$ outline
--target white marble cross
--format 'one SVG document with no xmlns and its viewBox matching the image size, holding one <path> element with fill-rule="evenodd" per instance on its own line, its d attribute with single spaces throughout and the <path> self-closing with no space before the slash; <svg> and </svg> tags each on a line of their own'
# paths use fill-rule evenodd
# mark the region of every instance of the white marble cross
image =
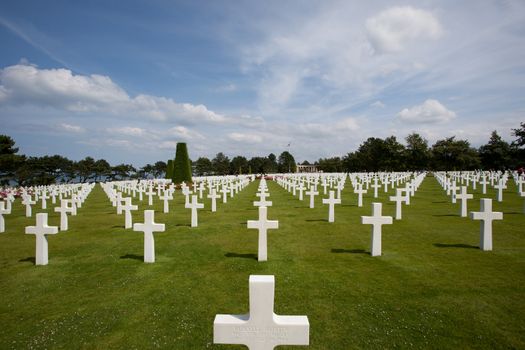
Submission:
<svg viewBox="0 0 525 350">
<path fill-rule="evenodd" d="M 374 187 L 374 198 L 377 198 L 378 196 L 378 190 L 381 186 L 382 185 L 378 184 L 378 179 L 376 178 L 374 178 L 374 182 L 371 186 L 373 189 Z"/>
<path fill-rule="evenodd" d="M 207 196 L 207 198 L 211 199 L 211 210 L 212 212 L 216 212 L 216 202 L 219 197 L 220 199 L 220 195 L 217 194 L 215 188 L 212 188 L 210 192 Z"/>
<path fill-rule="evenodd" d="M 0 201 L 0 233 L 6 232 L 5 231 L 5 218 L 2 216 L 4 215 L 12 213 L 10 209 L 6 209 L 4 201 Z"/>
<path fill-rule="evenodd" d="M 363 188 L 361 183 L 357 183 L 355 188 L 353 192 L 358 194 L 358 207 L 362 207 L 363 203 L 363 194 L 364 194 L 368 191 L 364 189 Z"/>
<path fill-rule="evenodd" d="M 311 186 L 309 190 L 304 193 L 309 196 L 310 196 L 310 200 L 309 205 L 310 208 L 314 208 L 315 202 L 315 196 L 319 194 L 320 193 L 315 190 L 314 186 Z"/>
<path fill-rule="evenodd" d="M 461 202 L 460 216 L 463 217 L 467 217 L 467 200 L 473 198 L 473 195 L 467 193 L 467 186 L 461 186 L 461 192 L 458 194 L 456 194 L 456 198 L 460 200 Z"/>
<path fill-rule="evenodd" d="M 154 210 L 144 210 L 144 223 L 137 223 L 133 224 L 133 231 L 140 231 L 144 233 L 144 262 L 149 263 L 155 263 L 155 249 L 153 232 L 165 232 L 165 224 L 154 223 Z"/>
<path fill-rule="evenodd" d="M 372 203 L 373 211 L 372 216 L 361 216 L 362 224 L 369 224 L 373 225 L 372 231 L 371 242 L 371 256 L 380 256 L 382 251 L 382 245 L 381 247 L 382 237 L 382 225 L 387 224 L 393 224 L 393 219 L 389 216 L 382 216 L 382 203 Z"/>
<path fill-rule="evenodd" d="M 158 195 L 159 199 L 163 201 L 163 212 L 165 213 L 169 213 L 169 200 L 173 199 L 173 197 L 170 193 L 169 190 L 164 190 L 163 193 L 163 195 Z"/>
<path fill-rule="evenodd" d="M 498 182 L 498 184 L 493 187 L 498 190 L 497 200 L 498 202 L 502 202 L 503 200 L 503 189 L 506 189 L 507 187 L 504 182 L 504 180 L 502 177 Z"/>
<path fill-rule="evenodd" d="M 150 186 L 145 194 L 148 196 L 148 206 L 152 206 L 153 204 L 153 195 L 155 195 L 155 191 L 154 193 L 153 188 L 150 184 Z"/>
<path fill-rule="evenodd" d="M 249 279 L 249 313 L 244 315 L 237 315 L 219 314 L 215 316 L 213 333 L 215 344 L 239 344 L 247 346 L 249 350 L 271 350 L 280 345 L 309 345 L 309 322 L 307 316 L 287 316 L 275 315 L 274 310 L 275 280 L 274 275 L 251 275 Z"/>
<path fill-rule="evenodd" d="M 324 204 L 328 204 L 329 206 L 329 211 L 328 222 L 334 222 L 334 205 L 337 204 L 341 204 L 341 199 L 336 199 L 334 196 L 334 191 L 330 190 L 332 191 L 329 191 L 329 198 L 327 199 L 322 199 L 322 203 Z"/>
<path fill-rule="evenodd" d="M 259 211 L 259 220 L 247 220 L 247 228 L 252 229 L 258 229 L 259 233 L 258 246 L 258 261 L 267 261 L 267 229 L 278 229 L 278 220 L 267 220 L 267 207 L 260 206 L 258 211 Z"/>
<path fill-rule="evenodd" d="M 227 203 L 227 196 L 229 192 L 229 190 L 226 185 L 223 185 L 220 192 L 223 194 L 223 204 L 226 203 Z"/>
<path fill-rule="evenodd" d="M 471 219 L 476 220 L 481 220 L 482 222 L 480 228 L 480 246 L 481 250 L 486 251 L 492 251 L 492 220 L 503 220 L 503 212 L 492 212 L 492 199 L 482 198 L 480 204 L 480 212 L 471 212 L 470 215 Z"/>
<path fill-rule="evenodd" d="M 192 195 L 192 202 L 185 206 L 186 209 L 191 209 L 191 227 L 197 227 L 198 225 L 198 216 L 197 209 L 201 209 L 205 207 L 203 203 L 198 203 L 198 199 L 197 195 Z"/>
<path fill-rule="evenodd" d="M 303 193 L 305 189 L 303 182 L 301 181 L 297 189 L 298 189 L 299 193 L 299 200 L 303 201 Z"/>
<path fill-rule="evenodd" d="M 126 229 L 131 228 L 133 227 L 132 220 L 132 216 L 131 211 L 133 210 L 137 210 L 139 206 L 135 205 L 132 205 L 132 198 L 130 197 L 125 197 L 127 198 L 123 198 L 124 204 L 123 206 L 122 204 L 122 211 L 124 211 L 125 215 L 125 227 Z"/>
<path fill-rule="evenodd" d="M 396 203 L 396 212 L 395 219 L 397 220 L 401 220 L 402 218 L 402 202 L 406 202 L 406 196 L 402 196 L 403 189 L 396 189 L 396 196 L 390 196 L 389 199 L 391 201 L 395 201 Z"/>
<path fill-rule="evenodd" d="M 489 182 L 486 180 L 486 176 L 484 175 L 483 174 L 480 182 L 480 183 L 482 186 L 482 194 L 486 194 L 486 186 Z"/>
<path fill-rule="evenodd" d="M 31 199 L 31 195 L 28 194 L 23 197 L 22 204 L 25 205 L 25 209 L 26 209 L 25 213 L 26 217 L 31 217 L 32 215 L 32 209 L 31 205 L 37 204 L 36 203 L 36 201 L 34 201 Z"/>
<path fill-rule="evenodd" d="M 25 228 L 25 234 L 35 234 L 36 239 L 35 265 L 48 265 L 48 244 L 46 235 L 51 234 L 58 234 L 58 227 L 54 226 L 48 226 L 47 221 L 48 217 L 48 213 L 36 213 L 36 226 L 29 226 Z"/>
<path fill-rule="evenodd" d="M 72 209 L 68 205 L 68 200 L 62 198 L 61 202 L 61 206 L 59 207 L 55 207 L 53 211 L 61 213 L 60 214 L 60 231 L 67 231 L 68 229 L 68 220 L 67 213 L 72 213 Z"/>
</svg>

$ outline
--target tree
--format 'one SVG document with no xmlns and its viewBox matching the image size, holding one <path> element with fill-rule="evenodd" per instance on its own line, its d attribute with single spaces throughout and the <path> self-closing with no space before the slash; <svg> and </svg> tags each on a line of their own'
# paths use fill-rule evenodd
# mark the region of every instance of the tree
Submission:
<svg viewBox="0 0 525 350">
<path fill-rule="evenodd" d="M 128 179 L 134 175 L 135 172 L 136 174 L 136 170 L 132 165 L 126 164 L 120 164 L 112 167 L 110 176 L 109 176 L 111 181 L 118 180 L 123 180 Z"/>
<path fill-rule="evenodd" d="M 523 123 L 520 123 L 520 127 L 515 129 L 512 129 L 512 135 L 518 138 L 513 142 L 513 143 L 519 147 L 524 147 L 525 145 L 525 122 L 521 122 Z"/>
<path fill-rule="evenodd" d="M 431 153 L 432 151 L 433 166 L 435 170 L 473 170 L 479 168 L 480 164 L 479 157 L 477 150 L 470 147 L 470 143 L 465 140 L 455 140 L 455 136 L 440 140 L 439 140 L 432 146 Z"/>
<path fill-rule="evenodd" d="M 99 180 L 101 181 L 108 176 L 111 172 L 111 165 L 104 159 L 100 159 L 95 162 L 94 167 L 94 177 L 95 181 Z"/>
<path fill-rule="evenodd" d="M 173 179 L 173 174 L 174 170 L 173 165 L 173 160 L 171 159 L 170 158 L 167 162 L 165 178 L 168 179 Z"/>
<path fill-rule="evenodd" d="M 75 168 L 78 178 L 79 176 L 80 182 L 85 182 L 92 177 L 93 177 L 95 170 L 95 160 L 91 157 L 86 157 L 86 158 L 76 163 Z"/>
<path fill-rule="evenodd" d="M 176 152 L 176 156 L 174 161 L 174 165 L 173 182 L 177 184 L 184 182 L 192 182 L 192 171 L 186 143 L 177 143 Z"/>
<path fill-rule="evenodd" d="M 295 173 L 296 171 L 296 163 L 294 157 L 287 151 L 283 151 L 285 152 L 282 152 L 278 159 L 278 171 L 282 173 L 286 173 L 290 172 Z"/>
<path fill-rule="evenodd" d="M 428 169 L 430 161 L 430 150 L 428 146 L 428 141 L 420 135 L 416 133 L 412 133 L 405 138 L 407 144 L 406 151 L 406 170 L 423 170 Z"/>
<path fill-rule="evenodd" d="M 318 160 L 317 165 L 318 169 L 322 171 L 327 173 L 336 172 L 342 172 L 344 168 L 343 163 L 340 157 L 334 157 L 330 158 L 322 158 Z"/>
<path fill-rule="evenodd" d="M 267 158 L 263 157 L 252 157 L 248 162 L 249 169 L 250 173 L 260 174 L 264 174 L 265 172 L 265 164 L 267 160 Z"/>
<path fill-rule="evenodd" d="M 153 166 L 152 172 L 154 177 L 155 178 L 160 178 L 162 174 L 165 174 L 167 170 L 167 166 L 166 162 L 162 161 L 157 161 Z"/>
<path fill-rule="evenodd" d="M 15 178 L 15 174 L 17 170 L 25 161 L 25 157 L 16 154 L 19 149 L 14 147 L 15 141 L 10 137 L 6 135 L 0 135 L 0 185 L 6 185 Z"/>
<path fill-rule="evenodd" d="M 501 138 L 497 133 L 497 131 L 493 131 L 490 139 L 488 143 L 484 145 L 479 148 L 479 154 L 481 162 L 482 168 L 486 170 L 504 170 L 512 166 L 511 152 L 511 148 L 509 144 L 503 140 Z"/>
<path fill-rule="evenodd" d="M 268 172 L 271 173 L 276 173 L 278 170 L 278 166 L 276 154 L 270 153 L 267 158 L 268 158 Z"/>
<path fill-rule="evenodd" d="M 236 156 L 231 160 L 230 165 L 230 173 L 233 174 L 246 174 L 248 171 L 248 161 L 245 157 L 241 156 Z"/>
<path fill-rule="evenodd" d="M 195 170 L 197 175 L 200 176 L 205 176 L 211 174 L 213 170 L 212 166 L 212 162 L 206 157 L 199 157 L 195 163 Z"/>
<path fill-rule="evenodd" d="M 212 168 L 215 174 L 220 175 L 225 175 L 229 174 L 230 168 L 230 161 L 228 157 L 221 152 L 219 152 L 212 161 Z"/>
</svg>

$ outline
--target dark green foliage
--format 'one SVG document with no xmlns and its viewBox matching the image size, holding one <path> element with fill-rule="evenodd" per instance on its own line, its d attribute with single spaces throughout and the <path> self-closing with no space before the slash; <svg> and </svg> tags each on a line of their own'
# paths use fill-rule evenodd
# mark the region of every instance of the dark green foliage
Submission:
<svg viewBox="0 0 525 350">
<path fill-rule="evenodd" d="M 480 168 L 480 162 L 478 153 L 475 149 L 470 147 L 470 143 L 465 140 L 455 140 L 455 137 L 450 137 L 445 139 L 437 141 L 432 147 L 432 154 L 433 168 L 437 170 L 472 170 Z"/>
<path fill-rule="evenodd" d="M 241 156 L 236 156 L 231 160 L 230 165 L 230 174 L 247 174 L 248 170 L 248 161 L 245 157 Z"/>
<path fill-rule="evenodd" d="M 173 173 L 174 169 L 173 164 L 173 160 L 171 159 L 170 158 L 167 162 L 166 172 L 165 177 L 167 179 L 173 179 Z"/>
<path fill-rule="evenodd" d="M 479 151 L 482 167 L 485 170 L 504 170 L 510 167 L 512 159 L 511 148 L 507 142 L 503 141 L 496 131 L 493 131 L 490 139 L 488 143 L 480 147 Z"/>
<path fill-rule="evenodd" d="M 199 157 L 195 163 L 195 169 L 196 175 L 201 176 L 211 175 L 213 172 L 212 162 L 209 159 L 205 157 Z"/>
<path fill-rule="evenodd" d="M 157 161 L 153 166 L 153 167 L 152 171 L 154 178 L 159 178 L 163 175 L 161 174 L 165 174 L 167 170 L 167 166 L 166 162 L 161 161 Z"/>
<path fill-rule="evenodd" d="M 278 171 L 283 173 L 292 172 L 292 173 L 296 172 L 296 163 L 294 157 L 287 151 L 283 151 L 285 152 L 282 152 L 278 159 Z"/>
<path fill-rule="evenodd" d="M 175 159 L 173 165 L 174 170 L 172 179 L 174 183 L 178 184 L 184 182 L 189 183 L 187 182 L 192 182 L 192 171 L 186 143 L 177 143 Z"/>
<path fill-rule="evenodd" d="M 407 144 L 406 149 L 406 154 L 405 158 L 406 162 L 406 170 L 425 170 L 429 168 L 430 156 L 431 156 L 429 147 L 428 146 L 428 141 L 418 134 L 417 133 L 413 133 L 404 138 Z"/>
<path fill-rule="evenodd" d="M 229 174 L 230 170 L 230 161 L 228 157 L 221 152 L 220 151 L 212 161 L 212 166 L 213 170 L 216 175 L 225 175 Z"/>
<path fill-rule="evenodd" d="M 340 157 L 334 157 L 330 158 L 322 158 L 317 161 L 317 168 L 322 171 L 325 172 L 343 172 L 344 168 L 343 163 Z M 304 165 L 310 165 L 308 164 L 304 164 L 305 162 L 303 162 L 303 166 Z"/>
</svg>

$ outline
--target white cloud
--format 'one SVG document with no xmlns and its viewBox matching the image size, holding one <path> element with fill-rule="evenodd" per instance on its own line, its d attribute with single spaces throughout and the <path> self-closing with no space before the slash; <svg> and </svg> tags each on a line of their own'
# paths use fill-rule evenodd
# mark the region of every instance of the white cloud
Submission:
<svg viewBox="0 0 525 350">
<path fill-rule="evenodd" d="M 408 42 L 418 39 L 436 39 L 440 37 L 443 31 L 440 23 L 436 17 L 430 12 L 408 6 L 401 7 L 393 7 L 381 12 L 377 15 L 366 20 L 366 30 L 369 40 L 376 52 L 380 53 L 397 52 L 402 50 Z"/>
<path fill-rule="evenodd" d="M 258 135 L 251 133 L 244 133 L 234 132 L 228 134 L 228 138 L 233 141 L 237 142 L 248 143 L 259 143 L 263 141 L 262 137 Z"/>
<path fill-rule="evenodd" d="M 111 134 L 117 134 L 129 136 L 143 136 L 147 133 L 144 129 L 136 127 L 130 127 L 128 126 L 126 127 L 108 128 L 107 131 Z"/>
<path fill-rule="evenodd" d="M 162 121 L 177 121 L 190 124 L 201 122 L 222 123 L 235 121 L 234 117 L 230 118 L 212 111 L 202 104 L 179 103 L 170 98 L 141 94 L 131 97 L 108 76 L 96 75 L 76 75 L 67 69 L 40 69 L 34 65 L 19 64 L 0 69 L 0 103 L 5 104 L 46 106 L 77 113 L 88 112 L 103 112 L 118 116 L 128 117 L 133 116 Z"/>
<path fill-rule="evenodd" d="M 85 131 L 85 129 L 80 126 L 76 125 L 69 124 L 65 123 L 62 123 L 58 125 L 58 128 L 64 131 L 66 131 L 70 133 L 81 133 Z"/>
<path fill-rule="evenodd" d="M 427 99 L 423 104 L 414 106 L 411 108 L 406 108 L 401 111 L 396 116 L 403 121 L 409 122 L 424 123 L 435 123 L 446 122 L 456 117 L 456 113 L 448 109 L 438 101 L 433 99 Z"/>
</svg>

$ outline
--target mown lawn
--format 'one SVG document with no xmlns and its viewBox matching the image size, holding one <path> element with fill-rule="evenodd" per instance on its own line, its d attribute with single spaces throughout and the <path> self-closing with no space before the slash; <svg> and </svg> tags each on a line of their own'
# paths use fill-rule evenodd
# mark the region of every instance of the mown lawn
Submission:
<svg viewBox="0 0 525 350">
<path fill-rule="evenodd" d="M 252 206 L 258 182 L 253 183 L 226 204 L 218 203 L 218 213 L 211 213 L 209 200 L 205 199 L 205 209 L 199 212 L 199 228 L 190 228 L 190 210 L 184 209 L 182 193 L 177 192 L 169 214 L 162 214 L 162 201 L 155 201 L 156 221 L 167 225 L 167 232 L 155 234 L 156 264 L 143 264 L 143 234 L 124 229 L 124 215 L 118 216 L 100 186 L 96 186 L 77 216 L 69 218 L 69 231 L 49 237 L 49 266 L 34 266 L 35 237 L 24 233 L 24 226 L 34 225 L 34 218 L 25 218 L 23 207 L 17 199 L 12 215 L 6 217 L 6 232 L 0 235 L 0 349 L 140 349 L 159 348 L 182 349 L 242 349 L 242 346 L 213 345 L 213 321 L 216 313 L 246 313 L 248 309 L 248 279 L 250 274 L 274 274 L 276 279 L 275 313 L 286 315 L 308 315 L 310 323 L 310 349 L 417 348 L 525 348 L 525 217 L 522 199 L 516 194 L 514 182 L 510 181 L 502 203 L 493 202 L 494 210 L 504 212 L 504 220 L 494 222 L 494 252 L 479 251 L 479 222 L 459 217 L 459 204 L 452 204 L 435 179 L 428 176 L 409 206 L 403 206 L 403 220 L 383 227 L 383 256 L 369 256 L 371 226 L 360 224 L 360 215 L 370 215 L 373 191 L 369 189 L 362 208 L 356 207 L 357 199 L 348 183 L 343 193 L 342 205 L 336 206 L 336 223 L 327 223 L 328 208 L 317 197 L 315 210 L 308 208 L 308 198 L 301 202 L 272 181 L 268 184 L 273 204 L 267 217 L 279 220 L 279 229 L 268 231 L 268 262 L 257 263 L 257 231 L 246 229 L 246 220 L 257 218 L 257 209 Z M 387 198 L 395 193 L 391 189 L 388 194 L 381 193 L 384 214 L 393 216 L 396 208 Z M 143 210 L 148 208 L 146 196 L 134 216 L 134 222 L 143 222 Z M 469 203 L 469 211 L 479 209 L 480 189 Z M 49 209 L 51 225 L 59 225 L 59 217 Z M 486 197 L 496 198 L 496 192 L 490 189 Z"/>
</svg>

